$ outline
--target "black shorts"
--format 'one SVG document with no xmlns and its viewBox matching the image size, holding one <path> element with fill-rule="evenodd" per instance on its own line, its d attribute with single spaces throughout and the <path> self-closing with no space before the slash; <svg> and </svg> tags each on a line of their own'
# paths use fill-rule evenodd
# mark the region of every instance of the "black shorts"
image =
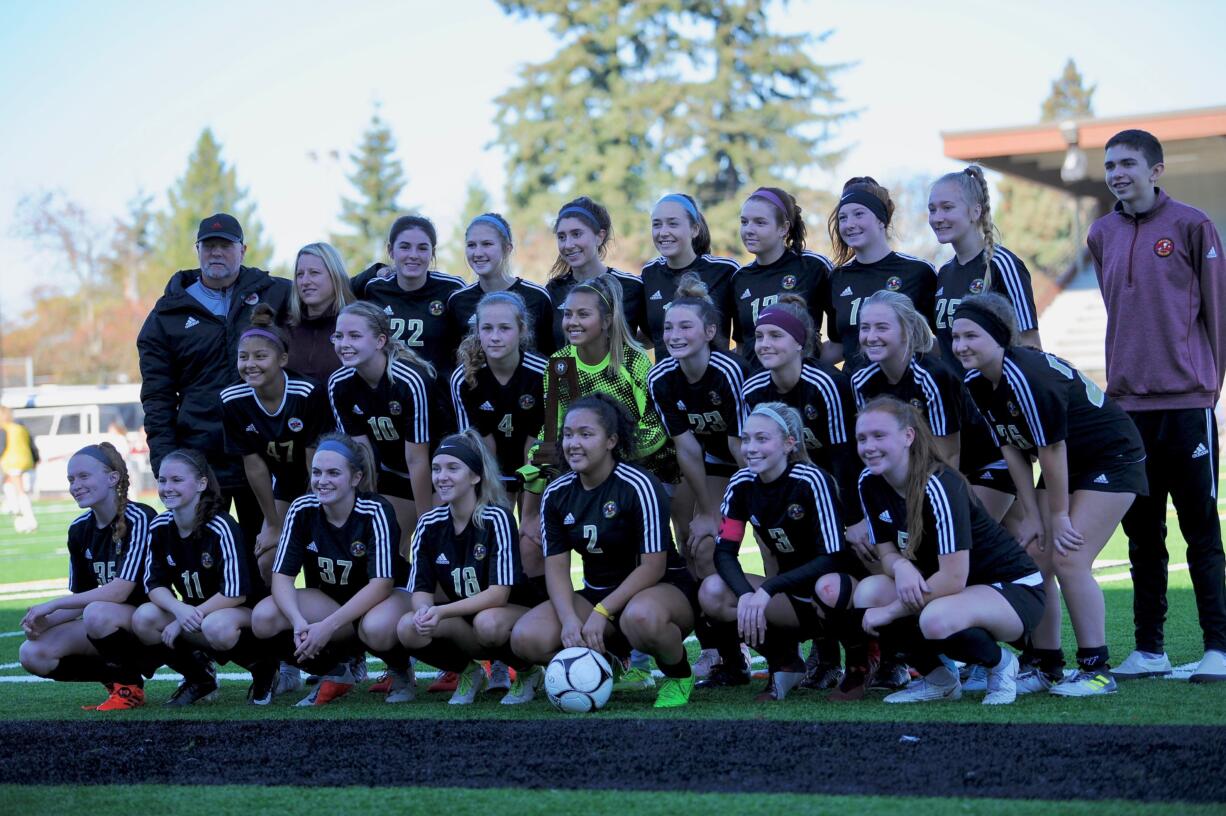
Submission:
<svg viewBox="0 0 1226 816">
<path fill-rule="evenodd" d="M 991 584 L 1005 599 L 1017 614 L 1023 625 L 1023 632 L 1021 637 L 1012 644 L 1023 650 L 1028 644 L 1034 631 L 1043 617 L 1046 597 L 1041 574 L 1036 572 L 1019 580 L 1028 583 L 1006 582 Z"/>
<path fill-rule="evenodd" d="M 979 486 L 1015 496 L 1017 495 L 1017 487 L 1007 466 L 1003 466 L 1003 458 L 996 462 L 970 469 L 963 466 L 962 472 L 971 486 Z"/>
<path fill-rule="evenodd" d="M 685 567 L 667 569 L 664 577 L 659 583 L 676 587 L 683 593 L 694 612 L 695 616 L 700 615 L 701 609 L 698 599 L 699 584 Z M 615 586 L 600 588 L 585 585 L 576 592 L 594 606 L 602 601 L 618 588 Z"/>
<path fill-rule="evenodd" d="M 385 496 L 408 500 L 412 501 L 414 497 L 411 483 L 408 477 L 388 470 L 380 469 L 378 473 L 376 487 L 378 493 Z"/>
<path fill-rule="evenodd" d="M 737 464 L 720 461 L 708 456 L 705 458 L 704 465 L 706 474 L 710 477 L 716 477 L 724 479 L 729 479 L 738 469 Z"/>
<path fill-rule="evenodd" d="M 530 578 L 522 578 L 520 582 L 513 585 L 511 593 L 507 603 L 522 606 L 530 609 L 549 600 L 543 575 Z"/>
<path fill-rule="evenodd" d="M 1089 468 L 1079 468 L 1068 473 L 1068 488 L 1070 493 L 1081 490 L 1110 493 L 1131 493 L 1141 496 L 1148 496 L 1148 483 L 1145 467 L 1145 460 L 1127 461 L 1119 459 L 1107 460 Z M 1044 489 L 1044 478 L 1040 476 L 1037 487 Z"/>
<path fill-rule="evenodd" d="M 800 639 L 805 640 L 809 636 L 818 632 L 821 623 L 814 605 L 811 599 L 800 598 L 786 593 L 784 595 L 790 603 L 799 623 L 799 631 L 806 635 Z"/>
<path fill-rule="evenodd" d="M 273 494 L 275 500 L 287 502 L 291 502 L 310 491 L 307 477 L 304 473 L 296 478 L 285 475 L 274 476 L 272 480 Z"/>
</svg>

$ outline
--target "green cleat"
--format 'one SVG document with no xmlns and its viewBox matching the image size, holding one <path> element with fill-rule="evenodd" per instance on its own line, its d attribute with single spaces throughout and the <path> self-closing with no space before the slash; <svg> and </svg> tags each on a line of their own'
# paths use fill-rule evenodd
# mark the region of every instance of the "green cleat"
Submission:
<svg viewBox="0 0 1226 816">
<path fill-rule="evenodd" d="M 695 682 L 695 678 L 692 674 L 683 678 L 665 677 L 660 681 L 654 708 L 668 708 L 684 706 L 688 704 Z"/>
<path fill-rule="evenodd" d="M 643 690 L 654 688 L 656 684 L 655 679 L 649 670 L 635 667 L 629 667 L 624 669 L 614 678 L 614 691 Z"/>
</svg>

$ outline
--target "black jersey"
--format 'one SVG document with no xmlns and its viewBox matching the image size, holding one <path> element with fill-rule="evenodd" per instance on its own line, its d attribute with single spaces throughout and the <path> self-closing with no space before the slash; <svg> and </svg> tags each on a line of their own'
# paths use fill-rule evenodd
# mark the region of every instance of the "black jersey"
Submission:
<svg viewBox="0 0 1226 816">
<path fill-rule="evenodd" d="M 145 588 L 148 593 L 157 587 L 171 589 L 188 605 L 198 606 L 218 593 L 231 598 L 250 595 L 248 550 L 237 522 L 227 514 L 219 513 L 201 527 L 198 537 L 182 537 L 172 514 L 169 510 L 150 521 L 150 552 L 145 571 Z"/>
<path fill-rule="evenodd" d="M 698 381 L 691 384 L 676 360 L 667 356 L 655 365 L 648 376 L 648 387 L 667 434 L 674 438 L 688 431 L 695 435 L 709 462 L 728 464 L 734 462 L 728 439 L 740 437 L 747 410 L 742 395 L 746 377 L 747 364 L 736 354 L 713 350 L 706 369 Z"/>
<path fill-rule="evenodd" d="M 152 508 L 142 503 L 128 502 L 123 515 L 127 525 L 127 532 L 119 543 L 113 541 L 115 525 L 119 515 L 104 527 L 98 527 L 92 510 L 82 514 L 71 523 L 67 536 L 67 546 L 69 557 L 69 591 L 75 594 L 92 590 L 118 579 L 133 582 L 136 586 L 125 602 L 135 606 L 145 601 L 143 579 L 149 548 L 149 526 L 158 513 Z"/>
<path fill-rule="evenodd" d="M 391 318 L 392 339 L 402 340 L 407 346 L 430 362 L 438 372 L 449 373 L 455 365 L 454 350 L 447 342 L 446 304 L 451 294 L 465 286 L 460 278 L 430 270 L 423 287 L 410 292 L 403 290 L 394 275 L 389 278 L 362 275 L 354 279 L 354 291 L 359 299 L 369 301 L 381 307 Z"/>
<path fill-rule="evenodd" d="M 900 292 L 908 296 L 917 311 L 933 326 L 934 320 L 934 299 L 937 286 L 935 269 L 928 261 L 896 252 L 891 252 L 873 264 L 865 264 L 855 259 L 833 271 L 830 279 L 832 308 L 828 321 L 835 326 L 830 338 L 842 342 L 844 369 L 850 371 L 863 366 L 866 362 L 859 353 L 859 311 L 864 300 L 876 292 L 882 290 Z"/>
<path fill-rule="evenodd" d="M 836 553 L 842 548 L 843 530 L 840 507 L 833 478 L 820 468 L 805 463 L 793 463 L 776 479 L 767 483 L 747 468 L 737 471 L 728 483 L 721 508 L 723 519 L 751 524 L 759 539 L 777 559 L 779 573 L 763 582 L 762 588 L 770 594 L 786 592 L 804 600 L 810 600 L 822 565 L 813 563 L 819 556 Z M 741 542 L 728 540 L 721 536 L 717 544 L 716 567 L 724 581 L 737 596 L 754 592 L 736 558 Z"/>
<path fill-rule="evenodd" d="M 287 501 L 306 491 L 309 463 L 306 458 L 307 448 L 314 446 L 319 436 L 335 427 L 325 389 L 310 380 L 286 373 L 284 395 L 280 405 L 272 414 L 266 411 L 251 386 L 244 384 L 232 386 L 221 392 L 225 453 L 242 456 L 257 454 L 265 462 L 273 478 L 276 496 Z"/>
<path fill-rule="evenodd" d="M 964 550 L 971 551 L 967 585 L 984 585 L 1030 578 L 1033 583 L 1042 583 L 1036 564 L 1009 533 L 991 517 L 971 491 L 965 479 L 951 469 L 941 466 L 928 480 L 925 490 L 923 513 L 923 536 L 914 563 L 920 573 L 926 577 L 938 572 L 940 556 Z M 873 475 L 866 468 L 859 479 L 859 492 L 871 542 L 891 542 L 905 555 L 908 544 L 907 514 L 906 501 L 882 477 Z"/>
<path fill-rule="evenodd" d="M 339 604 L 344 604 L 373 579 L 393 579 L 406 572 L 397 551 L 400 533 L 394 512 L 389 502 L 378 494 L 358 493 L 352 510 L 343 525 L 338 527 L 329 522 L 317 496 L 307 495 L 295 499 L 287 512 L 273 567 L 273 572 L 293 577 L 302 571 L 306 587 L 319 590 Z"/>
<path fill-rule="evenodd" d="M 829 279 L 832 263 L 823 256 L 807 250 L 800 254 L 788 249 L 773 263 L 764 265 L 754 261 L 736 271 L 732 278 L 734 308 L 732 313 L 733 337 L 737 343 L 737 351 L 756 368 L 755 325 L 761 311 L 776 303 L 782 294 L 797 294 L 805 299 L 816 328 L 821 330 L 823 317 L 829 310 Z"/>
<path fill-rule="evenodd" d="M 803 362 L 800 380 L 790 391 L 781 392 L 768 371 L 758 372 L 746 381 L 743 396 L 748 410 L 761 403 L 778 401 L 797 409 L 804 425 L 805 446 L 813 462 L 834 475 L 844 502 L 846 521 L 853 524 L 859 521 L 859 513 L 854 503 L 846 500 L 854 493 L 857 476 L 861 467 L 854 445 L 855 399 L 850 381 L 846 374 L 821 361 L 809 359 Z"/>
<path fill-rule="evenodd" d="M 492 436 L 501 473 L 508 477 L 525 463 L 525 444 L 544 424 L 544 406 L 541 384 L 547 364 L 547 359 L 526 351 L 507 384 L 501 384 L 488 367 L 484 366 L 476 372 L 476 385 L 471 387 L 466 382 L 463 368 L 457 368 L 451 375 L 451 395 L 459 430 L 474 429 L 482 436 Z"/>
<path fill-rule="evenodd" d="M 961 376 L 952 369 L 935 353 L 914 356 L 898 383 L 890 383 L 883 369 L 876 363 L 869 363 L 851 376 L 851 381 L 859 408 L 876 396 L 889 395 L 911 404 L 925 417 L 933 434 L 939 437 L 960 432 L 967 398 Z"/>
<path fill-rule="evenodd" d="M 534 332 L 534 349 L 546 357 L 557 348 L 552 330 L 554 305 L 546 288 L 518 277 L 507 291 L 514 292 L 523 298 Z M 486 293 L 478 281 L 453 292 L 446 303 L 446 316 L 449 348 L 453 353 L 472 325 L 478 303 Z M 453 358 L 448 366 L 456 365 Z"/>
<path fill-rule="evenodd" d="M 1088 470 L 1116 463 L 1141 461 L 1145 455 L 1136 427 L 1126 413 L 1107 397 L 1095 383 L 1062 359 L 1041 351 L 1015 346 L 1005 351 L 1001 381 L 995 388 L 977 369 L 966 373 L 966 385 L 998 445 L 1010 445 L 1034 457 L 1038 448 L 1065 441 L 1069 471 Z"/>
<path fill-rule="evenodd" d="M 543 551 L 546 557 L 574 550 L 582 557 L 585 586 L 597 590 L 615 588 L 639 565 L 641 555 L 666 552 L 669 569 L 685 568 L 675 549 L 670 529 L 669 500 L 660 481 L 646 470 L 619 462 L 605 482 L 591 490 L 585 489 L 577 473 L 569 472 L 554 480 L 543 493 L 541 515 Z"/>
<path fill-rule="evenodd" d="M 1003 296 L 1013 305 L 1018 332 L 1025 332 L 1038 328 L 1037 309 L 1034 300 L 1030 273 L 1022 260 L 1006 248 L 997 245 L 993 251 L 991 280 L 985 288 L 983 251 L 964 266 L 955 257 L 943 265 L 938 272 L 935 306 L 934 330 L 942 353 L 951 366 L 961 367 L 952 352 L 952 327 L 953 315 L 962 298 L 988 291 L 995 292 Z"/>
<path fill-rule="evenodd" d="M 385 373 L 375 388 L 369 387 L 354 368 L 346 367 L 338 370 L 329 378 L 328 397 L 338 427 L 351 436 L 365 436 L 371 441 L 379 469 L 408 479 L 405 443 L 427 444 L 430 440 L 434 384 L 429 374 L 402 360 L 389 360 Z"/>
<path fill-rule="evenodd" d="M 513 587 L 520 580 L 521 572 L 517 527 L 512 514 L 500 506 L 488 506 L 482 512 L 483 528 L 470 521 L 462 532 L 456 534 L 449 506 L 433 508 L 420 517 L 413 535 L 411 554 L 411 572 L 405 587 L 411 592 L 435 593 L 436 587 L 441 589 L 450 603 L 477 595 L 491 586 Z"/>
<path fill-rule="evenodd" d="M 609 267 L 606 271 L 615 277 L 621 286 L 623 295 L 623 312 L 632 337 L 639 331 L 647 332 L 644 288 L 642 280 L 637 276 Z M 576 280 L 572 269 L 565 273 L 546 282 L 546 289 L 554 306 L 552 322 L 555 349 L 560 349 L 568 344 L 562 328 L 562 317 L 565 300 L 570 291 L 580 282 Z M 538 334 L 543 333 L 544 327 L 536 329 Z"/>
<path fill-rule="evenodd" d="M 735 307 L 732 296 L 732 276 L 740 267 L 733 259 L 710 255 L 700 255 L 689 266 L 678 269 L 671 268 L 663 257 L 658 257 L 642 267 L 641 277 L 645 295 L 647 331 L 653 345 L 657 362 L 668 356 L 663 340 L 663 328 L 665 313 L 675 297 L 677 284 L 681 277 L 690 272 L 695 272 L 707 287 L 709 296 L 722 317 L 718 330 L 721 337 L 729 338 L 730 323 Z"/>
</svg>

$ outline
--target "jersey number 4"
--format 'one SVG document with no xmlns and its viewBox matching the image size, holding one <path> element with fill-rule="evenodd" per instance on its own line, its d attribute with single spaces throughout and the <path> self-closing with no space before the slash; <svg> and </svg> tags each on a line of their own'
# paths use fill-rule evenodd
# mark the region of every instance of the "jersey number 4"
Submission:
<svg viewBox="0 0 1226 816">
<path fill-rule="evenodd" d="M 293 452 L 294 442 L 292 441 L 279 443 L 274 441 L 270 441 L 267 446 L 267 456 L 271 459 L 279 463 L 284 462 L 291 462 L 293 459 Z M 278 453 L 278 448 L 281 448 L 281 453 Z"/>
</svg>

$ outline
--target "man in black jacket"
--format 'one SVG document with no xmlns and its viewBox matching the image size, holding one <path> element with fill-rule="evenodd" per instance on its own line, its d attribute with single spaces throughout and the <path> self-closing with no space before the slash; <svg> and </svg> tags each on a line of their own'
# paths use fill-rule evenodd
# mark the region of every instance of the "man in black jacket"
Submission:
<svg viewBox="0 0 1226 816">
<path fill-rule="evenodd" d="M 233 216 L 221 212 L 201 221 L 196 246 L 201 268 L 176 272 L 145 322 L 137 339 L 142 385 L 141 395 L 152 465 L 156 473 L 164 456 L 180 446 L 205 452 L 228 503 L 234 501 L 250 551 L 264 519 L 253 494 L 247 485 L 241 459 L 224 454 L 220 399 L 221 390 L 240 381 L 237 369 L 237 345 L 242 332 L 248 327 L 252 307 L 267 302 L 280 316 L 285 314 L 291 284 L 263 270 L 241 266 L 246 249 L 240 224 Z"/>
</svg>

